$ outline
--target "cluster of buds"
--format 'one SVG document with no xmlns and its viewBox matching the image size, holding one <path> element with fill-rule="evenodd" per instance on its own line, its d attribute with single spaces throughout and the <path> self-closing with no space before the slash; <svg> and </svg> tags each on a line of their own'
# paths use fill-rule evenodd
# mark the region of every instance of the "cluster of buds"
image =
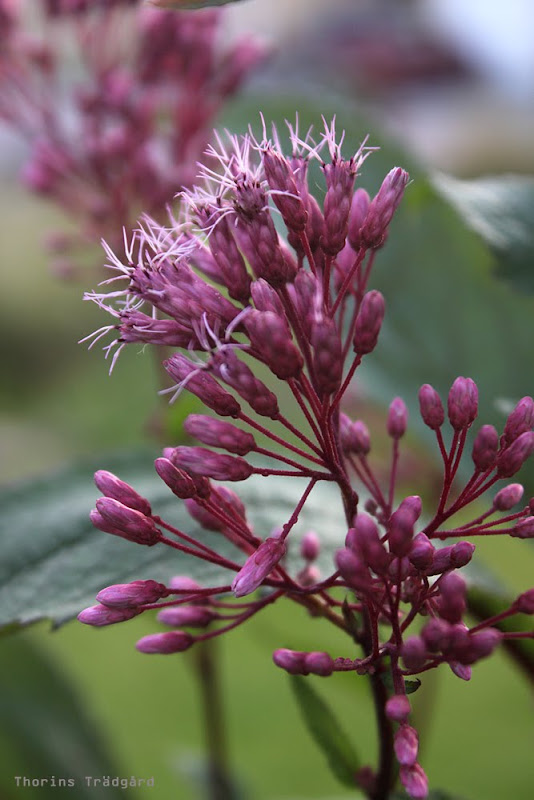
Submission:
<svg viewBox="0 0 534 800">
<path fill-rule="evenodd" d="M 23 182 L 32 191 L 56 203 L 75 221 L 75 233 L 53 232 L 46 242 L 58 275 L 72 277 L 86 247 L 104 238 L 120 248 L 122 227 L 131 229 L 143 210 L 163 220 L 167 206 L 179 188 L 191 185 L 196 164 L 211 137 L 214 121 L 223 104 L 236 93 L 255 64 L 265 56 L 265 48 L 249 37 L 223 49 L 220 42 L 221 12 L 213 9 L 197 12 L 164 11 L 140 5 L 136 0 L 40 0 L 42 39 L 29 32 L 24 6 L 0 0 L 0 118 L 26 140 L 31 151 L 22 173 Z M 80 61 L 80 77 L 65 96 L 65 74 L 72 71 L 67 48 L 75 48 Z"/>
<path fill-rule="evenodd" d="M 534 502 L 518 509 L 523 490 L 519 483 L 507 483 L 484 508 L 481 498 L 499 481 L 513 477 L 534 449 L 534 400 L 524 397 L 507 419 L 502 435 L 486 424 L 472 438 L 469 431 L 478 414 L 478 389 L 471 378 L 458 377 L 448 393 L 447 416 L 439 394 L 428 384 L 420 388 L 421 419 L 434 433 L 443 465 L 442 491 L 436 506 L 424 509 L 420 496 L 398 497 L 399 458 L 409 415 L 401 397 L 392 400 L 385 425 L 391 456 L 385 480 L 372 462 L 372 436 L 363 421 L 349 419 L 339 407 L 359 365 L 376 347 L 385 311 L 383 294 L 367 287 L 376 255 L 384 243 L 409 179 L 404 169 L 392 168 L 373 199 L 354 183 L 368 150 L 362 146 L 350 159 L 343 159 L 333 123 L 326 126 L 318 143 L 289 126 L 293 154 L 284 156 L 275 128 L 271 138 L 229 137 L 208 150 L 210 159 L 219 161 L 219 170 L 203 168 L 204 184 L 183 194 L 184 217 L 167 230 L 146 218 L 130 241 L 125 262 L 108 247 L 113 292 L 87 295 L 115 317 L 115 323 L 96 332 L 93 342 L 110 333 L 116 338 L 105 348 L 113 363 L 129 341 L 182 348 L 163 363 L 174 384 L 168 391 L 176 398 L 184 388 L 198 397 L 215 415 L 193 414 L 186 422 L 186 431 L 203 445 L 167 448 L 155 464 L 158 474 L 198 524 L 233 542 L 244 559 L 229 558 L 154 514 L 147 500 L 110 473 L 98 472 L 95 480 L 102 493 L 91 519 L 97 528 L 147 546 L 168 546 L 228 570 L 226 584 L 202 588 L 181 576 L 165 586 L 149 581 L 106 588 L 98 597 L 100 605 L 82 612 L 79 619 L 95 626 L 123 621 L 148 609 L 160 608 L 160 622 L 180 629 L 147 636 L 136 645 L 143 652 L 172 654 L 236 627 L 284 595 L 344 630 L 363 650 L 363 657 L 281 649 L 274 653 L 274 663 L 292 674 L 328 676 L 335 671 L 355 671 L 381 683 L 384 717 L 398 728 L 393 741 L 402 783 L 412 798 L 427 797 L 427 778 L 417 760 L 417 733 L 408 723 L 410 709 L 405 680 L 445 663 L 462 679 L 469 679 L 473 663 L 490 654 L 502 639 L 533 634 L 502 632 L 497 625 L 505 617 L 534 612 L 534 590 L 525 593 L 500 614 L 469 628 L 465 622 L 466 582 L 459 571 L 471 561 L 475 547 L 470 539 L 498 534 L 521 538 L 534 537 Z M 285 560 L 297 519 L 314 487 L 322 480 L 337 484 L 346 517 L 345 540 L 339 542 L 328 571 L 320 571 L 321 532 L 307 532 L 300 544 L 301 568 L 293 574 Z M 273 531 L 254 531 L 240 496 L 224 483 L 245 481 L 253 475 L 306 478 L 306 489 L 295 498 L 294 512 Z M 310 160 L 319 160 L 326 186 L 322 207 L 311 192 L 307 177 Z M 364 774 L 371 797 L 384 797 L 390 781 Z M 462 483 L 460 478 L 468 446 L 472 448 L 472 475 Z M 280 397 L 294 400 L 290 416 L 282 411 Z M 283 239 L 273 221 L 278 213 L 288 233 Z M 394 691 L 388 699 L 382 678 L 387 671 Z M 180 628 L 204 628 L 198 634 Z"/>
</svg>

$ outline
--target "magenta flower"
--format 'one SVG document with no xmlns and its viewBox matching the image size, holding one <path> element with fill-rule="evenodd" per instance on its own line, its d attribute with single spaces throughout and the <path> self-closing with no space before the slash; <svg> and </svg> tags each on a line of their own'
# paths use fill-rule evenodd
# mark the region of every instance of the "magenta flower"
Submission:
<svg viewBox="0 0 534 800">
<path fill-rule="evenodd" d="M 191 415 L 185 429 L 208 447 L 169 447 L 156 462 L 156 471 L 196 521 L 236 545 L 243 557 L 229 558 L 157 516 L 135 491 L 104 471 L 97 473 L 97 484 L 103 494 L 92 517 L 97 527 L 143 544 L 167 546 L 226 569 L 230 578 L 222 585 L 202 587 L 182 581 L 157 589 L 165 603 L 150 598 L 134 612 L 159 608 L 161 622 L 205 629 L 194 636 L 178 631 L 146 637 L 137 646 L 144 653 L 175 653 L 235 628 L 284 595 L 348 633 L 345 655 L 276 649 L 273 663 L 291 674 L 327 676 L 338 670 L 369 674 L 385 727 L 398 726 L 371 797 L 386 798 L 392 780 L 394 751 L 400 766 L 400 779 L 411 798 L 427 797 L 428 781 L 418 761 L 418 733 L 407 723 L 411 707 L 406 697 L 406 679 L 444 665 L 467 681 L 473 664 L 491 654 L 501 641 L 532 634 L 498 630 L 499 621 L 518 613 L 534 613 L 531 592 L 524 593 L 506 611 L 468 627 L 466 583 L 460 571 L 472 560 L 477 542 L 490 535 L 534 538 L 532 504 L 516 509 L 524 493 L 520 484 L 508 483 L 484 506 L 481 498 L 500 481 L 515 474 L 534 450 L 532 399 L 523 397 L 509 416 L 502 435 L 486 424 L 468 441 L 478 413 L 478 388 L 471 378 L 457 377 L 447 397 L 448 423 L 439 393 L 426 383 L 418 392 L 422 421 L 432 430 L 444 468 L 439 502 L 425 507 L 417 492 L 399 497 L 398 470 L 408 424 L 408 411 L 401 397 L 392 398 L 382 435 L 391 443 L 387 475 L 375 470 L 372 436 L 363 420 L 352 420 L 339 409 L 356 371 L 376 346 L 386 310 L 383 296 L 368 287 L 374 262 L 409 180 L 402 168 L 391 170 L 374 199 L 355 186 L 367 150 L 364 146 L 344 160 L 332 121 L 316 142 L 289 127 L 293 153 L 286 158 L 273 127 L 273 137 L 231 136 L 208 149 L 209 164 L 202 166 L 199 185 L 182 193 L 183 214 L 166 229 L 146 216 L 126 247 L 126 258 L 106 247 L 112 278 L 86 297 L 111 313 L 114 322 L 94 333 L 94 342 L 110 333 L 113 341 L 105 347 L 113 366 L 122 348 L 133 341 L 161 344 L 164 329 L 187 354 L 177 352 L 163 363 L 174 385 L 167 390 L 174 400 L 185 389 L 198 397 L 216 416 Z M 285 562 L 299 515 L 320 480 L 337 484 L 346 519 L 345 541 L 339 541 L 328 568 L 314 563 L 325 547 L 319 530 L 307 533 L 300 546 L 301 568 L 294 575 Z M 291 514 L 273 531 L 253 531 L 238 493 L 212 481 L 243 481 L 252 475 L 306 478 L 307 483 Z M 306 178 L 310 159 L 319 160 L 327 188 L 321 209 Z M 117 621 L 117 595 L 141 597 L 145 587 L 105 589 L 98 599 L 112 598 L 109 623 Z M 471 447 L 471 476 L 460 480 L 458 467 Z M 82 621 L 106 624 L 105 612 L 91 612 Z M 363 789 L 374 781 L 365 768 L 359 772 Z M 394 691 L 388 692 L 380 675 L 388 671 Z M 287 231 L 281 236 L 273 222 L 280 215 Z M 292 398 L 291 416 L 285 413 L 283 396 Z M 244 603 L 219 599 L 230 592 Z M 358 494 L 367 495 L 364 511 Z M 364 656 L 353 654 L 355 642 Z"/>
</svg>

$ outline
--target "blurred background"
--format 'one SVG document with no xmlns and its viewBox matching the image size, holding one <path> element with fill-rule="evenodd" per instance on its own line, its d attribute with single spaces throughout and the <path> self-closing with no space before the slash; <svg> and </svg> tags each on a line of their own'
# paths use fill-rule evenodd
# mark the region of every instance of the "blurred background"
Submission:
<svg viewBox="0 0 534 800">
<path fill-rule="evenodd" d="M 393 163 L 407 164 L 422 186 L 427 170 L 467 177 L 506 172 L 534 174 L 534 5 L 528 0 L 490 1 L 430 0 L 247 0 L 226 7 L 220 45 L 242 36 L 258 36 L 269 45 L 269 55 L 219 113 L 215 124 L 243 130 L 263 112 L 280 123 L 298 109 L 305 121 L 337 113 L 341 128 L 347 127 L 349 148 L 369 132 L 383 150 L 368 160 L 362 180 L 372 192 Z M 0 128 L 0 259 L 3 281 L 0 305 L 2 372 L 0 421 L 1 477 L 5 486 L 55 471 L 74 459 L 102 457 L 126 448 L 146 446 L 154 449 L 154 424 L 161 400 L 157 395 L 158 370 L 149 354 L 132 347 L 123 353 L 111 378 L 99 345 L 89 351 L 77 341 L 108 321 L 94 305 L 82 301 L 83 291 L 95 287 L 102 258 L 96 245 L 87 257 L 82 279 L 60 280 L 45 245 L 54 230 L 74 230 L 75 222 L 50 202 L 29 192 L 19 179 L 29 154 L 26 142 L 7 125 Z M 155 628 L 145 617 L 106 630 L 89 630 L 72 621 L 53 633 L 45 622 L 2 639 L 0 784 L 4 797 L 18 797 L 12 775 L 32 776 L 102 774 L 155 778 L 154 789 L 128 789 L 128 798 L 204 798 L 202 728 L 198 711 L 198 690 L 191 658 L 149 659 L 135 652 L 134 641 Z M 355 402 L 378 418 L 396 390 L 391 388 L 400 344 L 416 348 L 423 324 L 434 321 L 448 345 L 441 351 L 433 341 L 407 355 L 412 370 L 404 373 L 412 404 L 419 384 L 428 381 L 446 387 L 457 374 L 472 374 L 487 391 L 487 413 L 499 420 L 499 404 L 532 392 L 532 359 L 526 365 L 519 356 L 532 346 L 533 303 L 491 276 L 491 256 L 436 199 L 421 192 L 396 223 L 400 244 L 394 245 L 394 232 L 381 260 L 380 289 L 391 294 L 392 323 L 380 366 Z M 302 725 L 284 676 L 270 663 L 273 648 L 318 649 L 317 624 L 290 606 L 268 611 L 218 646 L 227 717 L 230 759 L 244 798 L 252 800 L 310 800 L 353 796 L 337 785 Z M 422 761 L 433 784 L 468 800 L 528 800 L 532 797 L 532 692 L 502 654 L 478 665 L 469 685 L 448 674 L 428 676 L 414 701 L 423 745 Z M 363 681 L 338 675 L 317 687 L 329 696 L 365 760 L 375 758 L 375 736 L 370 702 Z M 486 561 L 514 593 L 532 587 L 534 551 L 495 541 L 483 548 Z M 81 79 L 75 49 L 67 47 L 64 86 Z M 342 655 L 344 643 L 332 630 L 320 632 L 321 649 Z M 514 334 L 522 347 L 509 346 L 501 304 L 518 321 Z M 180 402 L 172 419 L 177 438 L 189 401 Z M 405 285 L 425 264 L 430 265 L 416 293 Z M 34 34 L 42 33 L 42 18 L 31 8 L 27 22 Z M 58 789 L 26 789 L 27 797 L 55 797 Z M 496 389 L 503 360 L 509 383 Z M 415 446 L 423 453 L 427 444 L 415 434 Z"/>
</svg>

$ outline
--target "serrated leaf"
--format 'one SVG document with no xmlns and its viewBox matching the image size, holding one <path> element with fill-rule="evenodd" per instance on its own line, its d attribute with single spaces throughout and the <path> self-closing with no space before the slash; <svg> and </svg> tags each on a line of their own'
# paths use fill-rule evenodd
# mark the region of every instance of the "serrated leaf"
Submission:
<svg viewBox="0 0 534 800">
<path fill-rule="evenodd" d="M 340 727 L 335 715 L 312 686 L 310 680 L 298 675 L 293 675 L 289 677 L 292 690 L 296 699 L 302 716 L 308 731 L 325 756 L 333 774 L 341 783 L 355 789 L 355 775 L 359 767 L 359 760 L 356 752 L 349 738 Z"/>
<path fill-rule="evenodd" d="M 434 183 L 440 193 L 450 202 L 460 215 L 465 224 L 478 234 L 491 250 L 497 262 L 498 275 L 512 282 L 519 289 L 534 293 L 534 178 L 529 176 L 511 175 L 484 177 L 473 180 L 463 180 L 450 176 L 440 175 L 435 178 Z"/>
<path fill-rule="evenodd" d="M 55 475 L 0 492 L 0 549 L 2 553 L 0 568 L 0 626 L 31 623 L 47 617 L 57 625 L 76 615 L 83 607 L 94 604 L 94 595 L 104 586 L 139 579 L 152 579 L 166 582 L 173 574 L 187 574 L 203 585 L 216 585 L 230 582 L 234 573 L 159 545 L 150 548 L 134 544 L 94 529 L 87 517 L 98 495 L 91 478 L 95 470 L 101 468 L 112 471 L 149 499 L 158 514 L 207 544 L 226 557 L 243 564 L 244 555 L 219 534 L 207 532 L 191 519 L 183 503 L 174 496 L 153 470 L 153 460 L 159 453 L 147 451 L 112 457 L 103 457 L 96 463 L 72 465 Z M 250 519 L 259 536 L 264 538 L 289 518 L 307 484 L 306 480 L 253 476 L 236 488 L 247 507 Z M 314 488 L 296 526 L 296 535 L 310 527 L 320 532 L 323 545 L 320 560 L 326 570 L 332 571 L 332 550 L 341 546 L 345 535 L 342 508 L 337 489 L 333 485 L 321 483 Z M 302 565 L 296 547 L 289 551 L 288 568 L 300 569 Z"/>
<path fill-rule="evenodd" d="M 84 777 L 120 774 L 110 758 L 107 743 L 100 740 L 96 727 L 87 717 L 85 710 L 63 674 L 47 660 L 37 647 L 20 636 L 2 640 L 0 644 L 0 682 L 2 686 L 0 697 L 0 783 L 3 798 L 14 788 L 14 796 L 29 790 L 15 785 L 14 776 L 58 776 L 75 781 L 74 790 L 59 786 L 42 785 L 37 791 L 41 800 L 52 800 L 65 791 L 85 800 L 120 800 L 131 794 L 116 787 L 88 786 Z"/>
</svg>

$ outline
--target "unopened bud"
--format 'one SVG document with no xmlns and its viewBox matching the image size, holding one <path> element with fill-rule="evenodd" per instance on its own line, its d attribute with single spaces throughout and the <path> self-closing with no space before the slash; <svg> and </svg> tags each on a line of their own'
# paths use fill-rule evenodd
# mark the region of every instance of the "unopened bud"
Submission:
<svg viewBox="0 0 534 800">
<path fill-rule="evenodd" d="M 104 497 L 96 500 L 96 509 L 90 513 L 90 518 L 93 525 L 101 530 L 117 535 L 130 541 L 149 546 L 156 544 L 160 539 L 161 535 L 153 520 L 142 513 L 126 506 L 112 498 Z"/>
<path fill-rule="evenodd" d="M 157 458 L 154 463 L 156 471 L 160 477 L 176 496 L 181 499 L 185 499 L 193 497 L 197 494 L 196 486 L 192 478 L 184 471 L 179 469 L 167 458 Z"/>
<path fill-rule="evenodd" d="M 219 385 L 213 376 L 202 370 L 186 357 L 178 353 L 162 363 L 172 378 L 180 385 L 187 379 L 187 389 L 201 400 L 207 407 L 213 409 L 218 415 L 236 417 L 240 411 L 240 406 L 236 399 Z"/>
<path fill-rule="evenodd" d="M 302 558 L 308 561 L 314 561 L 318 557 L 320 550 L 320 539 L 314 531 L 309 531 L 304 534 L 300 544 L 300 551 Z"/>
<path fill-rule="evenodd" d="M 183 626 L 188 627 L 203 628 L 210 624 L 216 616 L 214 612 L 208 608 L 196 605 L 182 605 L 179 606 L 163 608 L 157 615 L 158 621 L 164 624 L 175 627 L 179 627 Z"/>
<path fill-rule="evenodd" d="M 366 219 L 370 203 L 370 197 L 366 190 L 362 188 L 358 188 L 353 195 L 349 214 L 348 231 L 348 241 L 355 252 L 358 252 L 363 243 L 360 233 L 362 227 Z"/>
<path fill-rule="evenodd" d="M 350 587 L 358 591 L 365 593 L 369 591 L 372 585 L 372 580 L 368 569 L 364 562 L 350 550 L 346 548 L 337 551 L 335 555 L 335 563 L 341 575 Z"/>
<path fill-rule="evenodd" d="M 407 426 L 408 412 L 405 404 L 401 397 L 395 397 L 391 403 L 389 408 L 386 427 L 389 436 L 396 440 L 400 439 L 406 431 Z"/>
<path fill-rule="evenodd" d="M 521 594 L 515 601 L 513 605 L 513 609 L 519 613 L 530 614 L 534 614 L 534 588 Z"/>
<path fill-rule="evenodd" d="M 436 430 L 440 428 L 444 421 L 444 408 L 440 397 L 437 391 L 429 384 L 424 384 L 419 391 L 419 398 L 420 412 L 424 423 L 432 429 Z"/>
<path fill-rule="evenodd" d="M 370 353 L 376 346 L 381 327 L 385 313 L 385 303 L 383 295 L 378 290 L 373 290 L 366 293 L 363 298 L 359 309 L 356 321 L 353 343 L 355 352 L 359 355 L 364 355 Z"/>
<path fill-rule="evenodd" d="M 500 454 L 497 460 L 497 474 L 501 477 L 510 477 L 517 472 L 534 451 L 534 431 L 529 431 L 521 434 L 513 441 L 511 445 Z"/>
<path fill-rule="evenodd" d="M 304 664 L 306 671 L 312 674 L 325 677 L 331 675 L 334 670 L 334 661 L 326 652 L 310 652 L 305 655 Z"/>
<path fill-rule="evenodd" d="M 207 445 L 224 449 L 232 453 L 243 456 L 256 448 L 256 443 L 252 434 L 243 430 L 228 422 L 200 414 L 190 414 L 186 419 L 184 425 L 185 430 L 192 436 Z"/>
<path fill-rule="evenodd" d="M 363 246 L 375 248 L 379 247 L 384 243 L 388 227 L 398 206 L 402 199 L 409 177 L 408 173 L 399 167 L 394 167 L 386 176 L 377 194 L 371 201 L 364 224 L 359 231 Z"/>
<path fill-rule="evenodd" d="M 407 696 L 403 694 L 399 695 L 394 695 L 387 700 L 385 708 L 385 712 L 389 719 L 398 722 L 405 722 L 409 715 L 411 710 L 410 703 Z"/>
<path fill-rule="evenodd" d="M 462 430 L 470 426 L 477 416 L 478 410 L 478 389 L 474 381 L 470 378 L 458 377 L 454 382 L 449 392 L 448 399 L 448 414 L 451 425 L 457 431 Z"/>
<path fill-rule="evenodd" d="M 273 651 L 273 660 L 276 665 L 291 674 L 306 674 L 306 670 L 304 665 L 305 653 L 282 648 Z"/>
<path fill-rule="evenodd" d="M 105 626 L 128 620 L 138 615 L 142 610 L 135 608 L 110 608 L 105 605 L 97 605 L 85 609 L 78 615 L 77 619 L 82 623 L 97 627 Z"/>
<path fill-rule="evenodd" d="M 414 538 L 409 552 L 408 557 L 415 568 L 419 570 L 425 570 L 429 567 L 433 560 L 435 549 L 428 537 L 423 533 L 419 533 Z"/>
<path fill-rule="evenodd" d="M 431 652 L 437 652 L 443 649 L 446 649 L 449 643 L 451 634 L 451 626 L 447 621 L 437 618 L 431 618 L 425 625 L 421 632 L 421 636 L 427 648 Z"/>
<path fill-rule="evenodd" d="M 150 517 L 151 511 L 150 503 L 130 486 L 110 472 L 103 470 L 98 470 L 94 476 L 94 480 L 97 487 L 104 496 L 112 498 L 118 501 L 128 507 L 137 510 Z"/>
<path fill-rule="evenodd" d="M 410 766 L 416 763 L 418 751 L 418 735 L 416 730 L 412 727 L 406 724 L 401 724 L 395 735 L 394 742 L 394 748 L 397 759 L 400 765 Z"/>
<path fill-rule="evenodd" d="M 534 516 L 529 516 L 517 521 L 510 535 L 515 538 L 527 539 L 528 538 L 534 538 Z"/>
<path fill-rule="evenodd" d="M 420 636 L 411 636 L 403 642 L 401 650 L 401 655 L 407 669 L 413 671 L 419 671 L 424 665 L 427 658 L 427 652 L 425 643 Z"/>
<path fill-rule="evenodd" d="M 524 492 L 523 485 L 516 483 L 507 485 L 503 488 L 495 495 L 493 503 L 494 508 L 499 511 L 507 511 L 520 502 Z"/>
<path fill-rule="evenodd" d="M 401 782 L 409 796 L 414 800 L 425 800 L 428 796 L 428 779 L 422 767 L 417 763 L 410 766 L 403 765 L 400 769 L 399 776 Z"/>
<path fill-rule="evenodd" d="M 534 426 L 534 401 L 532 397 L 526 396 L 518 402 L 508 418 L 504 428 L 504 438 L 507 443 L 511 443 L 522 434 L 531 430 Z"/>
<path fill-rule="evenodd" d="M 477 434 L 473 443 L 472 458 L 475 466 L 477 470 L 484 471 L 493 467 L 496 462 L 499 445 L 499 436 L 497 430 L 491 425 L 484 425 Z"/>
<path fill-rule="evenodd" d="M 190 648 L 194 643 L 194 637 L 189 633 L 182 631 L 170 631 L 170 632 L 151 634 L 140 639 L 136 644 L 136 649 L 140 652 L 147 654 L 171 654 L 184 651 Z"/>
<path fill-rule="evenodd" d="M 233 592 L 236 597 L 241 597 L 250 594 L 256 590 L 275 567 L 284 555 L 286 550 L 284 542 L 277 538 L 271 537 L 263 541 L 258 548 L 247 560 L 234 579 L 231 586 Z"/>
<path fill-rule="evenodd" d="M 102 590 L 97 594 L 96 599 L 105 606 L 116 608 L 134 608 L 142 605 L 154 603 L 169 594 L 169 592 L 166 586 L 153 580 L 139 580 L 132 583 L 113 585 Z"/>
<path fill-rule="evenodd" d="M 216 480 L 227 481 L 241 481 L 246 479 L 253 473 L 253 467 L 240 457 L 222 455 L 200 447 L 180 446 L 174 449 L 173 461 L 187 471 L 200 476 L 207 476 Z"/>
</svg>

